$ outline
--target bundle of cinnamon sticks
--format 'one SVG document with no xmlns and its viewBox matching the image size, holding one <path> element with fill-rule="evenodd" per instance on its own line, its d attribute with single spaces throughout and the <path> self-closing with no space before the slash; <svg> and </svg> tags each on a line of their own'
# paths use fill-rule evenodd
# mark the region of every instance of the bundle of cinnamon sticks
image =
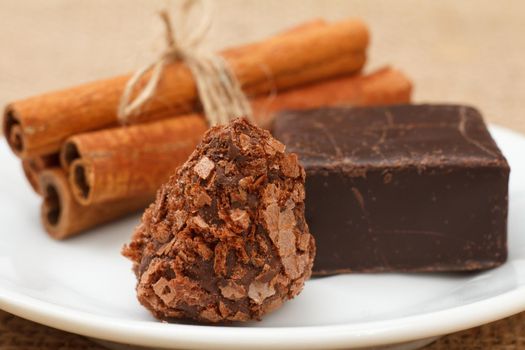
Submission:
<svg viewBox="0 0 525 350">
<path fill-rule="evenodd" d="M 54 238 L 61 239 L 143 208 L 151 202 L 157 189 L 190 154 L 208 127 L 199 104 L 195 83 L 189 70 L 183 63 L 171 63 L 166 67 L 155 94 L 134 118 L 134 125 L 124 127 L 117 124 L 117 107 L 129 75 L 95 82 L 10 103 L 5 109 L 3 124 L 4 133 L 11 148 L 21 159 L 24 172 L 34 190 L 43 197 L 42 220 L 46 231 Z M 369 35 L 365 24 L 358 20 L 349 20 L 333 23 L 316 20 L 301 25 L 257 43 L 225 50 L 221 52 L 242 85 L 243 90 L 250 99 L 256 122 L 262 127 L 269 128 L 276 112 L 286 109 L 298 109 L 339 105 L 368 105 L 406 103 L 410 101 L 412 87 L 410 80 L 397 70 L 387 67 L 367 75 L 360 73 L 365 64 Z M 147 76 L 137 85 L 137 90 L 147 82 Z"/>
</svg>

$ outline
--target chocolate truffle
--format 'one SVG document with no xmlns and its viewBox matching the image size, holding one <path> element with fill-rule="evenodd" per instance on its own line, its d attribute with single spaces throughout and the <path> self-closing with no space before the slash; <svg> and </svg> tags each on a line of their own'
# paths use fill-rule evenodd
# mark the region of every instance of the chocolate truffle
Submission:
<svg viewBox="0 0 525 350">
<path fill-rule="evenodd" d="M 211 128 L 190 157 L 158 192 L 156 200 L 146 211 L 128 246 L 124 247 L 123 254 L 132 260 L 138 282 L 136 287 L 138 299 L 157 318 L 167 320 L 183 318 L 206 322 L 243 321 L 257 319 L 281 306 L 283 302 L 294 297 L 302 290 L 305 280 L 310 277 L 315 253 L 315 242 L 304 219 L 305 173 L 294 153 L 285 153 L 285 147 L 266 131 L 252 125 L 244 119 L 236 119 L 228 125 Z"/>
</svg>

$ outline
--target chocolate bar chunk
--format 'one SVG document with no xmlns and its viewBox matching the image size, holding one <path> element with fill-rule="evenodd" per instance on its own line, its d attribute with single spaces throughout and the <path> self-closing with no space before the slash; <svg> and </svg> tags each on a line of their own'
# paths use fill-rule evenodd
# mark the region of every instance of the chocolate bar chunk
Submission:
<svg viewBox="0 0 525 350">
<path fill-rule="evenodd" d="M 345 272 L 422 271 L 467 271 L 491 268 L 502 264 L 507 259 L 507 221 L 509 165 L 491 137 L 479 112 L 471 107 L 455 105 L 398 105 L 385 107 L 359 108 L 335 108 L 284 112 L 275 119 L 274 136 L 285 144 L 288 151 L 297 153 L 306 171 L 306 218 L 317 245 L 317 255 L 314 264 L 314 274 L 329 274 Z"/>
</svg>

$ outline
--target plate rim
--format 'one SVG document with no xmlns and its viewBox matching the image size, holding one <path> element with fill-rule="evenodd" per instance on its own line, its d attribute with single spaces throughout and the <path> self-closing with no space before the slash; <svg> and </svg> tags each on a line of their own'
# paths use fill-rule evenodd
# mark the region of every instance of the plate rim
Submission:
<svg viewBox="0 0 525 350">
<path fill-rule="evenodd" d="M 197 349 L 215 347 L 220 348 L 243 349 L 249 346 L 255 349 L 285 348 L 292 349 L 351 348 L 392 344 L 438 336 L 474 327 L 501 319 L 525 310 L 525 285 L 520 285 L 509 291 L 484 299 L 451 308 L 415 315 L 379 321 L 313 326 L 283 327 L 242 327 L 172 324 L 157 322 L 124 319 L 70 308 L 48 302 L 10 290 L 8 286 L 0 285 L 0 308 L 15 315 L 44 325 L 84 336 L 122 343 L 143 346 L 152 346 L 170 349 L 179 348 Z M 503 133 L 509 137 L 518 138 L 525 142 L 525 136 L 518 132 L 498 125 L 490 124 L 488 130 Z"/>
<path fill-rule="evenodd" d="M 0 308 L 17 316 L 58 329 L 79 335 L 121 343 L 170 349 L 186 348 L 197 349 L 214 347 L 219 348 L 244 349 L 248 346 L 254 349 L 274 349 L 278 348 L 297 349 L 309 349 L 356 348 L 400 343 L 452 333 L 498 320 L 525 310 L 525 284 L 510 291 L 485 299 L 455 307 L 423 314 L 385 320 L 348 324 L 290 327 L 237 327 L 202 325 L 191 325 L 121 319 L 68 308 L 39 300 L 35 298 L 12 292 L 0 286 Z"/>
</svg>

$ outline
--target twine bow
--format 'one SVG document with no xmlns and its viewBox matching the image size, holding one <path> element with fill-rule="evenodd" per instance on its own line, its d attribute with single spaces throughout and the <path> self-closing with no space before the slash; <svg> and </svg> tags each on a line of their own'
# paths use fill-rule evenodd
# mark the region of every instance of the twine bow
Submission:
<svg viewBox="0 0 525 350">
<path fill-rule="evenodd" d="M 137 114 L 141 107 L 154 96 L 165 65 L 177 61 L 182 61 L 188 66 L 195 80 L 199 98 L 209 125 L 227 124 L 232 118 L 244 116 L 253 121 L 251 106 L 241 88 L 241 85 L 223 57 L 215 54 L 201 52 L 199 48 L 211 25 L 211 17 L 209 9 L 204 2 L 197 0 L 183 0 L 179 10 L 175 13 L 176 19 L 173 25 L 169 14 L 165 9 L 159 13 L 165 26 L 166 44 L 166 50 L 157 60 L 134 73 L 127 83 L 120 101 L 118 112 L 118 118 L 121 124 L 129 124 L 132 116 Z M 139 81 L 151 70 L 151 74 L 143 89 L 132 100 L 131 95 L 135 90 Z M 197 21 L 190 22 L 191 14 L 196 8 L 196 4 L 200 4 L 202 12 Z"/>
</svg>

